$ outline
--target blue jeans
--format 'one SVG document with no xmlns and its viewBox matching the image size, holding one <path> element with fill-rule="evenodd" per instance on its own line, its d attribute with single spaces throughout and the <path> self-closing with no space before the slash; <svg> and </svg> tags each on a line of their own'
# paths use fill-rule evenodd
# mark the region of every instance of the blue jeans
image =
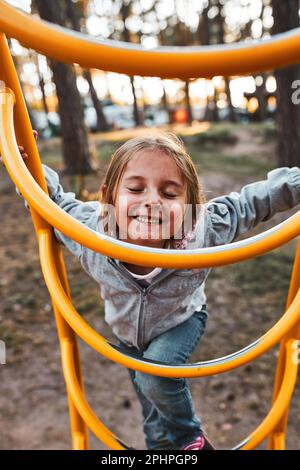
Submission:
<svg viewBox="0 0 300 470">
<path fill-rule="evenodd" d="M 141 404 L 143 419 L 143 427 L 147 449 L 180 449 L 196 438 L 203 429 L 201 422 L 196 416 L 188 383 L 189 379 L 181 378 L 160 377 L 129 369 L 129 374 Z M 204 332 L 207 316 L 206 305 L 203 305 L 201 311 L 195 311 L 189 319 L 153 339 L 143 351 L 128 346 L 115 336 L 125 353 L 132 352 L 142 358 L 146 358 L 155 361 L 161 361 L 171 364 L 184 364 L 192 354 Z"/>
</svg>

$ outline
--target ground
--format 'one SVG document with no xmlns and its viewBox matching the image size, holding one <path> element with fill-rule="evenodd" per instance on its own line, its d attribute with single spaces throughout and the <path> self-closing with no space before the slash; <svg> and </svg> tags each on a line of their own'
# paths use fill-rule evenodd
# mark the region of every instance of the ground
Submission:
<svg viewBox="0 0 300 470">
<path fill-rule="evenodd" d="M 0 397 L 0 449 L 71 449 L 71 442 L 67 401 L 61 367 L 60 352 L 51 302 L 42 274 L 37 251 L 37 244 L 30 215 L 24 206 L 4 168 L 0 168 L 0 197 L 1 219 L 0 258 L 1 273 L 0 278 L 0 339 L 5 341 L 7 349 L 7 363 L 1 366 Z M 213 270 L 206 284 L 209 319 L 203 339 L 190 361 L 204 360 L 223 356 L 243 347 L 265 333 L 283 313 L 296 245 L 296 240 L 281 248 L 253 260 Z M 211 440 L 220 449 L 231 448 L 253 431 L 268 413 L 272 400 L 274 375 L 278 350 L 277 346 L 255 362 L 225 374 L 189 380 L 196 410 Z M 202 124 L 192 129 L 178 128 L 174 130 L 182 135 L 197 166 L 207 199 L 232 191 L 239 191 L 244 184 L 265 178 L 267 172 L 276 166 L 274 129 L 270 126 L 221 125 L 210 128 Z M 126 369 L 102 357 L 79 341 L 88 401 L 104 424 L 129 444 L 139 449 L 145 448 L 140 407 Z M 85 273 L 78 262 L 63 247 L 73 302 L 76 308 L 91 325 L 105 337 L 112 339 L 110 329 L 104 321 L 103 310 L 98 287 Z M 110 155 L 121 139 L 128 139 L 128 133 L 97 135 L 93 138 L 98 157 L 103 164 L 99 175 L 87 177 L 86 185 L 91 192 L 97 191 Z M 300 408 L 298 383 L 291 405 L 287 438 L 288 449 L 300 449 Z M 58 140 L 40 144 L 42 160 L 57 170 L 62 169 Z M 255 232 L 262 231 L 283 220 L 297 210 L 297 208 L 260 225 Z M 92 434 L 90 440 L 92 449 L 106 449 Z M 61 180 L 65 190 L 69 190 L 71 184 L 65 175 Z M 266 442 L 259 447 L 266 448 Z"/>
</svg>

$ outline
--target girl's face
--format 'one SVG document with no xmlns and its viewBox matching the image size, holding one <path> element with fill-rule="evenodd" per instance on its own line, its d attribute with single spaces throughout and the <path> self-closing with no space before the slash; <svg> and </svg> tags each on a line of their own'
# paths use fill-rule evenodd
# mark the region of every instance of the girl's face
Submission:
<svg viewBox="0 0 300 470">
<path fill-rule="evenodd" d="M 118 187 L 117 193 L 114 197 L 117 224 L 119 228 L 119 238 L 129 243 L 157 248 L 162 248 L 166 240 L 173 236 L 182 226 L 186 201 L 187 189 L 184 177 L 172 157 L 160 150 L 145 149 L 136 153 L 127 164 Z"/>
</svg>

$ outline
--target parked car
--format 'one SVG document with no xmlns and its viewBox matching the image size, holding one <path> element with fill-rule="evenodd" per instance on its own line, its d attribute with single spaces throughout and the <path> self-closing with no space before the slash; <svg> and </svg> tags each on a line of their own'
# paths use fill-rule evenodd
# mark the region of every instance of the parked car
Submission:
<svg viewBox="0 0 300 470">
<path fill-rule="evenodd" d="M 117 129 L 130 128 L 135 126 L 135 122 L 133 116 L 133 110 L 132 106 L 122 106 L 114 104 L 111 100 L 102 100 L 102 107 L 105 118 L 107 123 L 110 128 Z M 84 109 L 84 120 L 87 127 L 93 131 L 97 129 L 97 116 L 95 108 L 89 102 Z"/>
<path fill-rule="evenodd" d="M 111 104 L 103 107 L 103 111 L 107 121 L 110 126 L 115 129 L 119 129 L 130 128 L 135 127 L 135 121 L 133 115 L 133 106 L 120 106 L 115 104 Z"/>
<path fill-rule="evenodd" d="M 168 113 L 166 110 L 155 109 L 151 108 L 153 109 L 146 110 L 144 123 L 146 127 L 150 127 L 161 126 L 168 123 L 169 122 L 169 118 Z"/>
</svg>

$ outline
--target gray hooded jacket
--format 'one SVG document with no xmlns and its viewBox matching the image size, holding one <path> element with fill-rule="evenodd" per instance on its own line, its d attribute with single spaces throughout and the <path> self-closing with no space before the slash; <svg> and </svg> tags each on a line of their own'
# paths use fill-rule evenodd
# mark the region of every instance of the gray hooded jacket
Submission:
<svg viewBox="0 0 300 470">
<path fill-rule="evenodd" d="M 105 313 L 105 320 L 117 337 L 126 344 L 144 350 L 152 339 L 186 320 L 206 302 L 204 287 L 210 269 L 163 269 L 145 288 L 128 272 L 120 261 L 93 251 L 73 241 L 54 228 L 57 241 L 66 246 L 80 261 L 84 269 L 100 285 L 100 294 L 104 301 Z M 257 182 L 244 186 L 240 193 L 236 192 L 212 199 L 205 204 L 204 216 L 199 219 L 192 237 L 186 244 L 186 250 L 221 245 L 233 242 L 242 234 L 250 230 L 262 221 L 268 220 L 276 213 L 290 209 L 300 203 L 300 169 L 296 167 L 290 168 L 284 167 L 269 171 L 266 180 Z M 94 231 L 104 231 L 99 214 L 100 202 L 83 202 L 75 198 L 75 193 L 69 192 L 65 193 L 59 181 L 58 173 L 42 164 L 50 196 L 57 205 L 77 220 Z"/>
</svg>

